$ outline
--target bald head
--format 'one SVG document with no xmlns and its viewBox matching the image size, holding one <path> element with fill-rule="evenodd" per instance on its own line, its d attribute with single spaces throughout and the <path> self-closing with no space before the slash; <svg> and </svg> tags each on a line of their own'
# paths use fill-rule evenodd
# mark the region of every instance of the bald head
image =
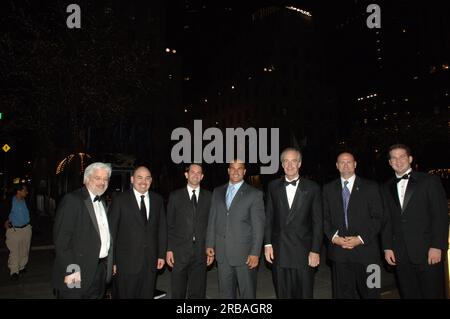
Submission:
<svg viewBox="0 0 450 319">
<path fill-rule="evenodd" d="M 338 155 L 337 159 L 336 166 L 342 178 L 346 179 L 346 180 L 354 175 L 355 175 L 355 171 L 357 163 L 354 158 L 354 157 L 351 153 L 345 152 Z"/>
</svg>

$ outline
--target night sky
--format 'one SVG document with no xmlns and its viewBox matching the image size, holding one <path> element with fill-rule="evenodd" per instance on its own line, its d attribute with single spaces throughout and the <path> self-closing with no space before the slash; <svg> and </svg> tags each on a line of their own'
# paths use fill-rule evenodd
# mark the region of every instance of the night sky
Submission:
<svg viewBox="0 0 450 319">
<path fill-rule="evenodd" d="M 2 1 L 0 23 L 0 105 L 1 119 L 0 142 L 13 148 L 1 160 L 4 187 L 15 177 L 35 179 L 54 179 L 57 164 L 72 153 L 89 153 L 92 160 L 104 160 L 113 154 L 124 154 L 152 167 L 156 174 L 179 180 L 181 167 L 170 162 L 170 132 L 177 127 L 192 127 L 193 119 L 202 119 L 221 127 L 279 127 L 282 138 L 280 148 L 296 142 L 305 152 L 305 173 L 321 183 L 335 176 L 335 155 L 343 149 L 356 153 L 361 175 L 381 181 L 392 175 L 386 159 L 386 148 L 397 141 L 411 145 L 418 170 L 445 169 L 444 182 L 448 184 L 449 144 L 448 133 L 450 104 L 449 93 L 450 31 L 448 2 L 426 2 L 422 6 L 412 1 L 378 1 L 381 11 L 381 29 L 369 29 L 366 24 L 368 1 L 89 1 L 76 1 L 81 9 L 81 29 L 67 29 L 67 5 L 75 1 Z M 223 166 L 213 166 L 208 183 L 211 187 L 223 182 L 224 175 L 212 171 L 223 170 Z M 267 59 L 274 68 L 273 78 L 267 79 L 258 63 Z M 221 87 L 232 84 L 234 78 L 242 90 L 227 94 Z M 312 13 L 311 18 L 287 8 L 289 5 Z"/>
</svg>

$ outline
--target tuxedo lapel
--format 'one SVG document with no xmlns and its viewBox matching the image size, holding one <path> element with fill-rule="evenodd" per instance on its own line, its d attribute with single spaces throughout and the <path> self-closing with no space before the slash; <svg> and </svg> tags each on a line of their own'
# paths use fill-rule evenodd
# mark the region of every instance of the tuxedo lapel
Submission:
<svg viewBox="0 0 450 319">
<path fill-rule="evenodd" d="M 404 200 L 402 208 L 402 213 L 403 213 L 407 206 L 417 186 L 417 179 L 414 173 L 412 172 L 409 179 L 408 184 L 406 189 L 405 194 Z"/>
<path fill-rule="evenodd" d="M 284 184 L 284 177 L 279 181 L 278 190 L 279 195 L 278 197 L 280 201 L 280 204 L 282 209 L 281 210 L 286 217 L 289 213 L 290 210 L 288 200 L 286 189 L 286 187 Z"/>
<path fill-rule="evenodd" d="M 94 227 L 100 237 L 100 235 L 97 220 L 95 213 L 95 212 L 91 198 L 87 189 L 88 188 L 83 188 L 82 195 L 83 193 L 83 201 L 87 209 L 92 222 Z"/>
<path fill-rule="evenodd" d="M 307 192 L 304 188 L 304 184 L 302 179 L 300 179 L 298 183 L 295 195 L 287 218 L 286 223 L 287 224 L 293 219 L 298 212 L 300 212 L 302 207 L 304 203 L 304 198 Z"/>
<path fill-rule="evenodd" d="M 389 186 L 389 189 L 393 200 L 399 210 L 401 210 L 401 207 L 399 199 L 397 187 L 397 182 L 396 184 L 395 179 L 393 179 Z"/>
</svg>

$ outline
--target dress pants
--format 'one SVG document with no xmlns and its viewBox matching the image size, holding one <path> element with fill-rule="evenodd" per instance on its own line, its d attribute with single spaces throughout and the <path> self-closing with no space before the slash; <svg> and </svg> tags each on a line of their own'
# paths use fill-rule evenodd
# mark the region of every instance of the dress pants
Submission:
<svg viewBox="0 0 450 319">
<path fill-rule="evenodd" d="M 99 260 L 95 273 L 94 277 L 90 286 L 86 290 L 82 291 L 75 287 L 72 288 L 66 287 L 57 291 L 56 295 L 58 299 L 100 299 L 104 298 L 106 285 L 107 265 L 107 258 L 102 258 L 104 259 Z M 83 285 L 83 276 L 81 273 L 81 285 Z"/>
<path fill-rule="evenodd" d="M 279 299 L 313 299 L 313 293 L 314 269 L 306 265 L 302 268 L 287 268 L 272 264 L 273 279 L 278 300 Z"/>
<path fill-rule="evenodd" d="M 240 299 L 256 299 L 256 284 L 257 268 L 252 269 L 250 270 L 246 264 L 238 266 L 230 266 L 225 255 L 222 262 L 218 264 L 219 290 L 220 299 L 236 299 L 237 295 L 237 289 L 239 289 L 239 295 Z"/>
<path fill-rule="evenodd" d="M 367 282 L 367 277 L 372 274 L 367 272 L 368 264 L 363 264 L 347 262 L 333 262 L 333 279 L 334 297 L 338 299 L 378 299 L 380 296 L 380 289 L 375 287 L 373 288 L 368 287 Z"/>
<path fill-rule="evenodd" d="M 121 273 L 119 267 L 115 276 L 115 289 L 114 287 L 115 294 L 114 298 L 125 299 L 153 299 L 156 282 L 157 271 L 153 271 L 148 261 L 144 263 L 141 269 L 137 274 L 133 274 Z"/>
<path fill-rule="evenodd" d="M 197 242 L 192 242 L 190 258 L 186 261 L 181 261 L 176 255 L 174 256 L 175 262 L 171 275 L 171 287 L 172 291 L 171 295 L 172 299 L 204 299 L 206 296 L 206 289 L 207 269 L 206 262 L 207 262 L 204 245 L 201 245 Z"/>
</svg>

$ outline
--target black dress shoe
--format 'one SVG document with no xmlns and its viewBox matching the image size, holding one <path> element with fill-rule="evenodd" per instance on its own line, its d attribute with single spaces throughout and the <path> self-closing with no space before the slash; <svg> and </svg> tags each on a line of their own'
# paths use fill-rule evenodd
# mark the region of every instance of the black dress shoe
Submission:
<svg viewBox="0 0 450 319">
<path fill-rule="evenodd" d="M 12 281 L 17 281 L 19 278 L 19 274 L 17 273 L 15 273 L 10 276 L 10 277 Z"/>
</svg>

